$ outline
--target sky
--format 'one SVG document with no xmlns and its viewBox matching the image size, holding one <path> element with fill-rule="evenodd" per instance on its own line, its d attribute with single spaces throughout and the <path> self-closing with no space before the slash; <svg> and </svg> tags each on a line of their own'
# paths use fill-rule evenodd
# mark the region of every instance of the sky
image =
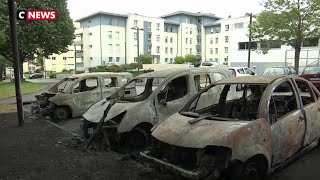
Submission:
<svg viewBox="0 0 320 180">
<path fill-rule="evenodd" d="M 212 13 L 219 17 L 226 18 L 230 15 L 233 17 L 243 16 L 246 12 L 253 13 L 259 13 L 263 8 L 260 4 L 261 0 L 68 0 L 68 7 L 70 14 L 71 18 L 75 20 L 93 13 L 99 11 L 111 12 L 116 13 L 135 13 L 147 16 L 156 17 L 178 11 L 182 10 L 191 12 L 195 13 L 199 12 L 206 13 Z"/>
</svg>

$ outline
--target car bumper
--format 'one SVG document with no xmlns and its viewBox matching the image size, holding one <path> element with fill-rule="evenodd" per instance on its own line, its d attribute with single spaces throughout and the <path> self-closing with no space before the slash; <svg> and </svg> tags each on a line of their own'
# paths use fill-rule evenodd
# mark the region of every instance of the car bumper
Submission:
<svg viewBox="0 0 320 180">
<path fill-rule="evenodd" d="M 179 167 L 175 165 L 149 155 L 149 151 L 143 151 L 145 152 L 140 152 L 141 157 L 147 161 L 157 166 L 159 166 L 168 170 L 174 173 L 184 177 L 187 178 L 196 179 L 200 179 L 204 177 L 205 175 L 205 173 L 198 171 L 189 170 Z M 216 177 L 210 177 L 214 179 L 211 180 L 215 180 L 219 178 L 218 176 Z"/>
</svg>

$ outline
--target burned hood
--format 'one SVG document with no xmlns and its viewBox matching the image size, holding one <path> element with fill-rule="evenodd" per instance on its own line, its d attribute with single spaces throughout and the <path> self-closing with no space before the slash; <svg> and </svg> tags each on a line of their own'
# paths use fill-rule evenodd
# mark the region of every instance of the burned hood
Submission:
<svg viewBox="0 0 320 180">
<path fill-rule="evenodd" d="M 86 113 L 83 114 L 83 116 L 86 120 L 94 123 L 98 123 L 101 119 L 105 110 L 110 103 L 109 100 L 104 99 L 94 104 L 88 109 Z M 116 100 L 116 102 L 111 108 L 105 120 L 111 119 L 116 116 L 120 114 L 125 111 L 130 111 L 133 107 L 140 106 L 138 105 L 142 102 L 117 102 Z"/>
<path fill-rule="evenodd" d="M 152 136 L 161 141 L 169 144 L 182 147 L 195 148 L 203 148 L 209 145 L 216 146 L 222 146 L 232 148 L 236 140 L 236 135 L 241 131 L 250 131 L 252 121 L 224 121 L 208 120 L 204 119 L 194 124 L 190 124 L 187 122 L 194 119 L 194 118 L 181 115 L 178 113 L 174 114 L 165 120 L 157 124 L 153 129 Z"/>
</svg>

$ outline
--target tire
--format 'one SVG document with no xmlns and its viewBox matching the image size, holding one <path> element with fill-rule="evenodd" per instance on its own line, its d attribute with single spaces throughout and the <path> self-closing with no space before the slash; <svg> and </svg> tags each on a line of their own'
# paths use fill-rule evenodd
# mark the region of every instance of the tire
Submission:
<svg viewBox="0 0 320 180">
<path fill-rule="evenodd" d="M 242 164 L 239 163 L 234 165 L 233 166 L 230 171 L 228 179 L 231 180 L 262 180 L 266 179 L 266 168 L 262 161 L 259 161 L 259 159 L 254 159 L 250 160 L 250 158 L 246 163 Z"/>
<path fill-rule="evenodd" d="M 55 120 L 60 121 L 65 120 L 67 119 L 69 115 L 69 111 L 65 108 L 57 107 L 59 108 L 55 108 L 53 112 L 53 113 Z"/>
<path fill-rule="evenodd" d="M 144 130 L 146 129 L 139 127 L 135 127 L 128 135 L 126 142 L 127 146 L 135 150 L 144 149 L 149 145 L 150 145 L 151 140 L 150 135 L 150 130 Z"/>
</svg>

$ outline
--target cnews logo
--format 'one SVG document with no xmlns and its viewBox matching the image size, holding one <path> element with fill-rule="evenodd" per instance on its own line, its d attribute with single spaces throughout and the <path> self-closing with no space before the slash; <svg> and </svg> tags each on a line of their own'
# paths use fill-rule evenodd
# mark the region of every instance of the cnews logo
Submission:
<svg viewBox="0 0 320 180">
<path fill-rule="evenodd" d="M 17 13 L 17 19 L 20 20 L 57 20 L 58 18 L 58 14 L 57 10 L 18 10 Z"/>
</svg>

